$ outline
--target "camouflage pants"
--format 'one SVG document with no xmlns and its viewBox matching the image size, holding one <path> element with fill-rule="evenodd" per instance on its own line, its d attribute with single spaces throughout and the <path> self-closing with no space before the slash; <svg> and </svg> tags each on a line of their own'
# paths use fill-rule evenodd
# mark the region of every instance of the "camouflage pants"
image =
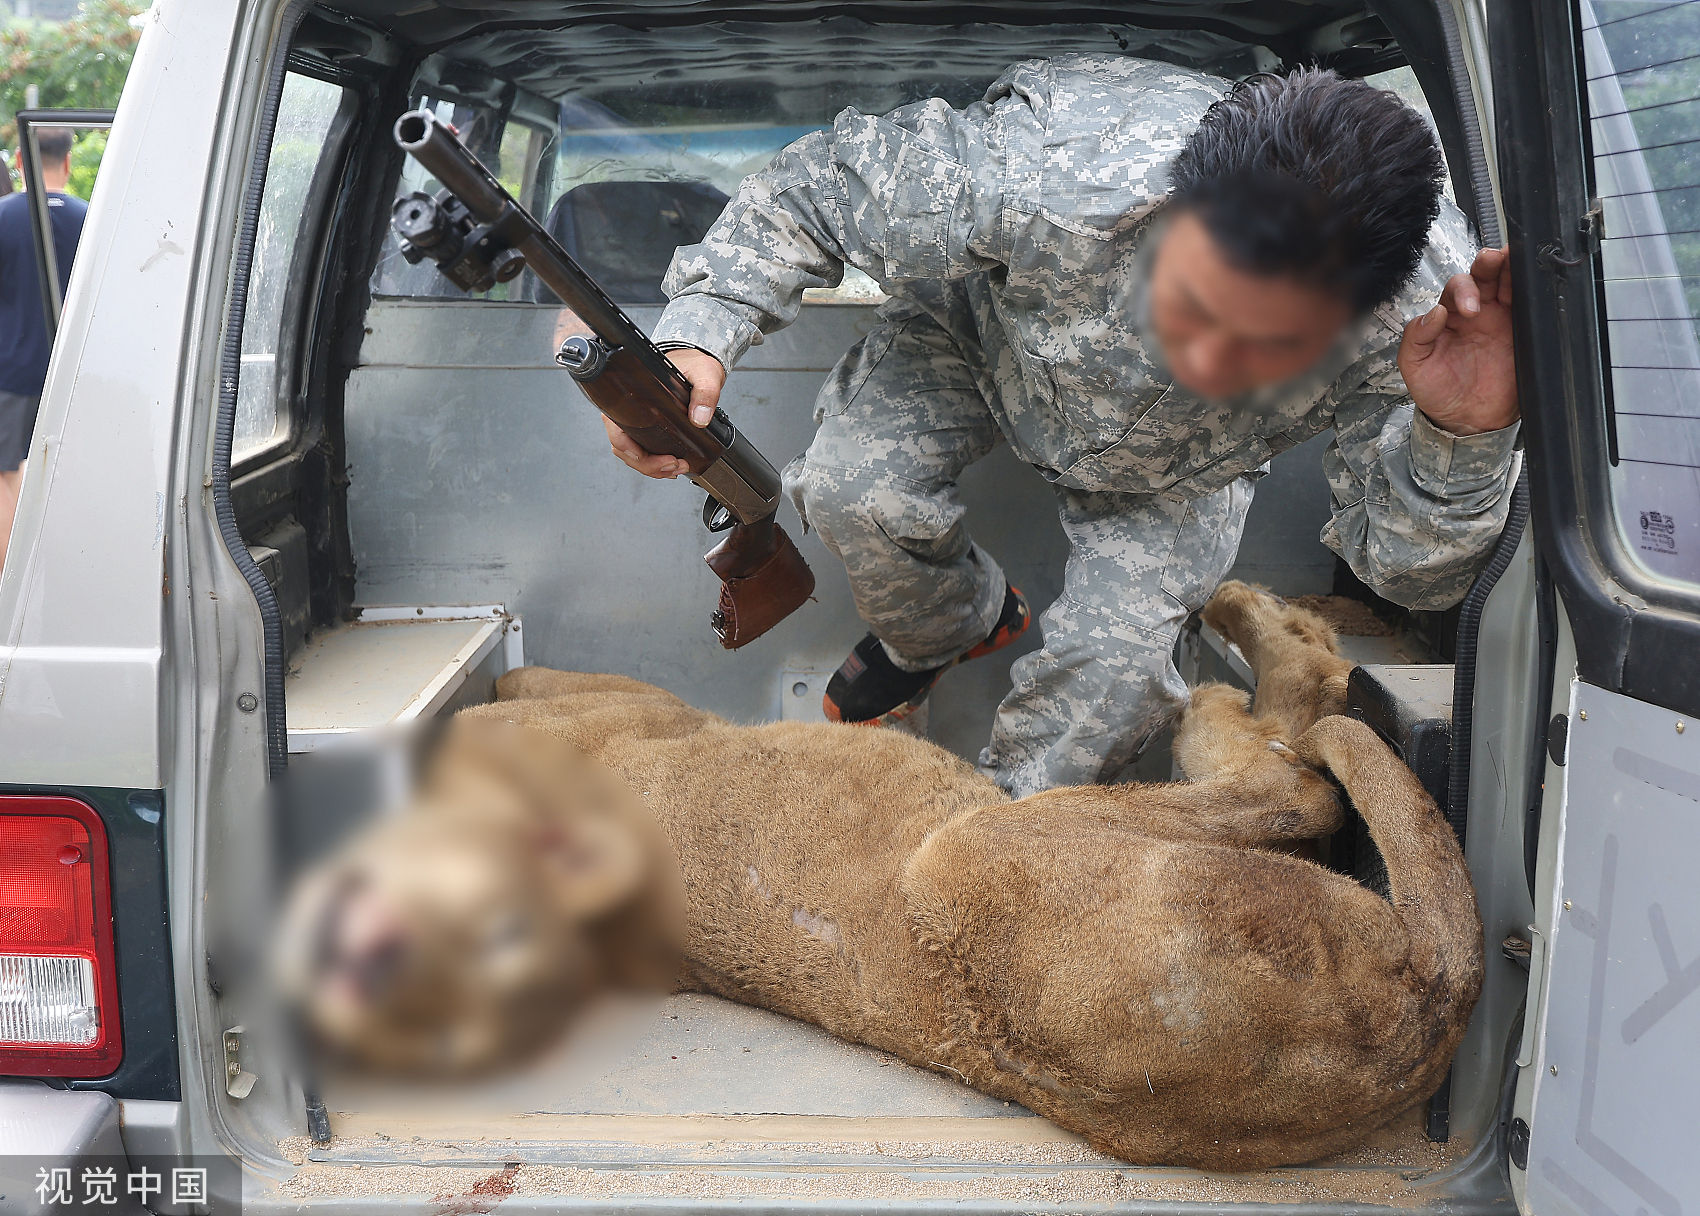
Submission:
<svg viewBox="0 0 1700 1216">
<path fill-rule="evenodd" d="M 998 390 L 996 370 L 976 342 L 955 337 L 926 315 L 882 323 L 839 362 L 818 397 L 819 430 L 809 449 L 785 470 L 787 487 L 805 521 L 845 563 L 858 612 L 900 667 L 916 671 L 943 664 L 985 638 L 1000 612 L 1006 582 L 1000 566 L 968 536 L 956 483 L 963 468 L 990 452 L 1003 437 L 986 399 Z M 1252 494 L 1252 478 L 1243 477 L 1207 497 L 1186 502 L 1147 494 L 1093 493 L 1056 487 L 1061 521 L 1070 544 L 1061 596 L 1041 615 L 1043 647 L 1012 665 L 1012 689 L 1000 707 L 980 767 L 1016 797 L 1058 786 L 1111 781 L 1185 702 L 1186 689 L 1173 664 L 1173 647 L 1187 616 L 1201 607 L 1234 560 Z"/>
</svg>

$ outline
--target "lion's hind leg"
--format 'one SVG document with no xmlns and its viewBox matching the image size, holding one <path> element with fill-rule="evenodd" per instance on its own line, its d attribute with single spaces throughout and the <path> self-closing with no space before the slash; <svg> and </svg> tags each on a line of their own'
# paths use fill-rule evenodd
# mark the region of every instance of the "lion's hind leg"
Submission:
<svg viewBox="0 0 1700 1216">
<path fill-rule="evenodd" d="M 1287 746 L 1276 722 L 1251 716 L 1248 693 L 1224 684 L 1212 683 L 1196 687 L 1177 727 L 1173 746 L 1175 759 L 1192 783 L 1199 786 L 1193 818 L 1212 821 L 1223 843 L 1258 846 L 1314 838 L 1337 829 L 1343 811 L 1335 787 Z"/>
<path fill-rule="evenodd" d="M 1345 712 L 1347 683 L 1353 664 L 1339 654 L 1333 628 L 1317 614 L 1287 603 L 1274 594 L 1231 579 L 1220 586 L 1202 611 L 1204 621 L 1240 648 L 1256 677 L 1253 715 L 1278 723 L 1282 741 L 1292 743 L 1321 717 Z"/>
</svg>

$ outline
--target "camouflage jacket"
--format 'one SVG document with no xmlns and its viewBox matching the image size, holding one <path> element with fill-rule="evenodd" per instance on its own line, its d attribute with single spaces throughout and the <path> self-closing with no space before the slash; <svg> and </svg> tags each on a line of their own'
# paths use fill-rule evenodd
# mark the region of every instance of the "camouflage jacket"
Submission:
<svg viewBox="0 0 1700 1216">
<path fill-rule="evenodd" d="M 1446 205 L 1419 271 L 1394 301 L 1361 319 L 1312 372 L 1250 399 L 1226 403 L 1196 398 L 1171 384 L 1142 322 L 1142 246 L 1165 197 L 1167 165 L 1229 82 L 1174 66 L 1112 55 L 1083 55 L 1014 65 L 964 111 L 932 98 L 877 117 L 846 109 L 830 128 L 801 138 L 747 180 L 701 243 L 678 250 L 664 284 L 672 299 L 655 333 L 657 342 L 700 347 L 730 368 L 753 343 L 797 317 L 805 287 L 836 285 L 847 262 L 877 278 L 900 314 L 951 282 L 969 293 L 994 320 L 979 335 L 994 364 L 1009 369 L 991 406 L 1015 451 L 1056 483 L 1079 489 L 1199 497 L 1260 469 L 1275 454 L 1333 427 L 1325 461 L 1334 510 L 1321 538 L 1382 594 L 1413 607 L 1442 607 L 1460 599 L 1504 523 L 1515 464 L 1516 428 L 1468 438 L 1451 437 L 1415 411 L 1394 361 L 1404 321 L 1431 307 L 1449 275 L 1466 268 L 1475 249 L 1458 210 Z"/>
</svg>

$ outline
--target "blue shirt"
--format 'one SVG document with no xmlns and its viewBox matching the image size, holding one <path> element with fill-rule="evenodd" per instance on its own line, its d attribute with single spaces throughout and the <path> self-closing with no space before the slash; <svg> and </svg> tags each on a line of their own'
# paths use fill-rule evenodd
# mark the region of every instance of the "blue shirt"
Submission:
<svg viewBox="0 0 1700 1216">
<path fill-rule="evenodd" d="M 0 198 L 0 390 L 26 396 L 40 396 L 51 350 L 45 322 L 28 195 L 19 193 Z M 49 193 L 48 200 L 61 293 L 66 287 L 88 207 L 81 199 L 58 193 Z"/>
</svg>

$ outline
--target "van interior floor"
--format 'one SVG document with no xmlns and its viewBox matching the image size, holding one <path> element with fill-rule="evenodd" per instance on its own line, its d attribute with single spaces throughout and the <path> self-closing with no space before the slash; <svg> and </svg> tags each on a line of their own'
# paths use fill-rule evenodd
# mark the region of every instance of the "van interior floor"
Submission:
<svg viewBox="0 0 1700 1216">
<path fill-rule="evenodd" d="M 1004 1205 L 1190 1201 L 1292 1205 L 1356 1203 L 1410 1208 L 1446 1199 L 1468 1211 L 1476 1145 L 1427 1141 L 1418 1109 L 1373 1134 L 1359 1149 L 1315 1165 L 1240 1175 L 1130 1166 L 1092 1151 L 1082 1140 L 1030 1112 L 878 1051 L 840 1041 L 812 1025 L 710 996 L 686 994 L 660 998 L 604 1000 L 559 1049 L 510 1078 L 468 1086 L 387 1085 L 347 1078 L 325 1080 L 334 1138 L 325 1146 L 295 1137 L 279 1145 L 288 1163 L 275 1183 L 279 1195 L 309 1205 L 420 1192 L 445 1200 L 505 1195 L 502 1211 L 523 1210 L 522 1196 L 753 1198 L 802 1194 L 851 1202 L 900 1199 L 1003 1210 Z"/>
</svg>

